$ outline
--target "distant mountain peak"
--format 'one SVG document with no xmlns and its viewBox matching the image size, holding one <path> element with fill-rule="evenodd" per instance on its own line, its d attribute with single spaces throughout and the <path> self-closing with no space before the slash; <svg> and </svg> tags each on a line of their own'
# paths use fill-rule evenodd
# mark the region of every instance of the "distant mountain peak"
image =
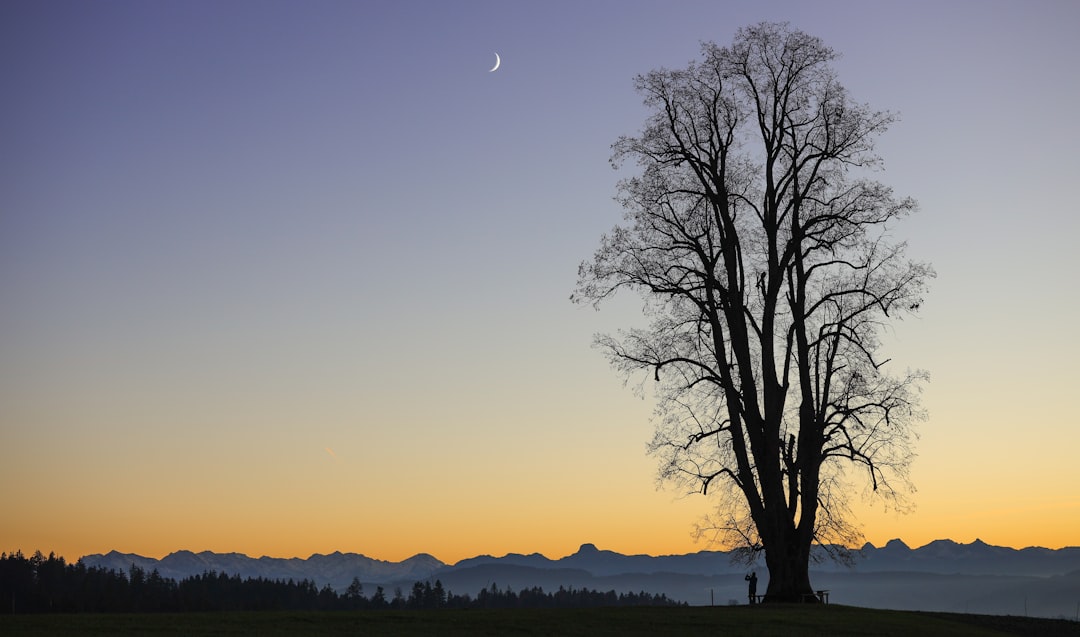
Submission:
<svg viewBox="0 0 1080 637">
<path fill-rule="evenodd" d="M 590 543 L 586 543 L 581 545 L 577 553 L 578 554 L 592 554 L 599 553 L 599 549 L 597 548 L 595 544 Z"/>
<path fill-rule="evenodd" d="M 126 557 L 130 554 L 126 554 L 114 549 L 105 554 L 106 557 Z"/>
<path fill-rule="evenodd" d="M 921 550 L 926 549 L 932 552 L 950 551 L 954 551 L 963 545 L 951 539 L 936 539 L 919 548 Z"/>
<path fill-rule="evenodd" d="M 430 554 L 426 553 L 420 553 L 398 563 L 403 566 L 414 567 L 423 570 L 432 570 L 447 566 L 442 561 Z"/>
<path fill-rule="evenodd" d="M 909 546 L 899 538 L 894 538 L 887 542 L 884 548 L 901 549 L 906 549 L 910 550 Z"/>
</svg>

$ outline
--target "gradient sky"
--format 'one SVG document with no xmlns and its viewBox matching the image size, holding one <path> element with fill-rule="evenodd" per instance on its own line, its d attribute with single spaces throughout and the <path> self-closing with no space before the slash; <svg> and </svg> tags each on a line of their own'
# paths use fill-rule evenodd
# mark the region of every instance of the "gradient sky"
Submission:
<svg viewBox="0 0 1080 637">
<path fill-rule="evenodd" d="M 930 370 L 914 478 L 916 511 L 900 517 L 871 504 L 857 508 L 867 539 L 878 545 L 898 536 L 914 547 L 940 537 L 1021 547 L 1080 545 L 1080 423 L 1075 409 L 1080 215 L 1075 185 L 1080 168 L 1080 4 L 1074 1 L 866 2 L 709 2 L 95 1 L 6 0 L 0 4 L 0 497 L 0 550 L 53 550 L 70 558 L 113 549 L 157 557 L 182 548 L 289 557 L 341 550 L 396 561 L 424 551 L 450 562 L 481 553 L 534 552 L 560 558 L 586 542 L 627 553 L 681 553 L 709 548 L 691 539 L 691 524 L 712 507 L 709 499 L 656 489 L 649 399 L 636 398 L 591 346 L 592 334 L 642 323 L 639 301 L 627 295 L 597 312 L 568 302 L 578 267 L 621 216 L 608 159 L 616 136 L 638 132 L 646 115 L 631 78 L 658 66 L 679 67 L 698 57 L 701 40 L 729 44 L 736 29 L 762 20 L 789 21 L 840 51 L 839 76 L 854 98 L 903 117 L 879 142 L 887 184 L 919 200 L 922 211 L 895 229 L 915 257 L 933 262 L 939 275 L 918 320 L 900 323 L 887 340 L 896 365 Z"/>
</svg>

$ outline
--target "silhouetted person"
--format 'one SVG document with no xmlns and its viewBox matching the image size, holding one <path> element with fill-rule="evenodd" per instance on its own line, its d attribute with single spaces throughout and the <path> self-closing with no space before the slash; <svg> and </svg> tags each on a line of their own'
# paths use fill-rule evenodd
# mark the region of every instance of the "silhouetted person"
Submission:
<svg viewBox="0 0 1080 637">
<path fill-rule="evenodd" d="M 745 576 L 744 579 L 749 582 L 748 591 L 750 605 L 755 605 L 756 597 L 757 579 L 756 572 L 751 572 L 751 574 Z"/>
</svg>

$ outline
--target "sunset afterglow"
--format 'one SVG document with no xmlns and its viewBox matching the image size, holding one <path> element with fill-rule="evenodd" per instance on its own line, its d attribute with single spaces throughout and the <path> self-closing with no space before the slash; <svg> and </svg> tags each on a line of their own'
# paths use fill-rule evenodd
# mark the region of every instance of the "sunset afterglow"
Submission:
<svg viewBox="0 0 1080 637">
<path fill-rule="evenodd" d="M 395 561 L 426 552 L 449 564 L 479 554 L 533 553 L 562 558 L 587 543 L 623 553 L 675 554 L 718 548 L 692 538 L 693 525 L 715 505 L 709 497 L 656 487 L 657 461 L 645 453 L 653 434 L 651 378 L 623 382 L 592 343 L 593 335 L 643 325 L 640 300 L 624 294 L 598 312 L 569 302 L 579 265 L 621 218 L 609 156 L 615 139 L 639 132 L 646 114 L 631 78 L 654 68 L 686 66 L 705 39 L 728 43 L 738 26 L 785 20 L 840 51 L 839 78 L 855 100 L 902 116 L 877 144 L 886 168 L 878 178 L 921 207 L 893 233 L 939 273 L 919 315 L 883 332 L 892 367 L 928 369 L 910 513 L 896 514 L 868 495 L 852 497 L 866 540 L 880 547 L 895 537 L 916 548 L 936 539 L 1054 548 L 1080 545 L 1080 500 L 1074 479 L 1080 436 L 1075 406 L 1080 218 L 1073 183 L 1079 170 L 1079 3 L 1063 2 L 623 2 L 612 3 L 135 1 L 89 2 L 8 0 L 0 12 L 0 427 L 0 551 L 54 551 L 70 559 L 115 550 L 157 558 L 181 549 L 289 557 L 342 551 Z"/>
</svg>

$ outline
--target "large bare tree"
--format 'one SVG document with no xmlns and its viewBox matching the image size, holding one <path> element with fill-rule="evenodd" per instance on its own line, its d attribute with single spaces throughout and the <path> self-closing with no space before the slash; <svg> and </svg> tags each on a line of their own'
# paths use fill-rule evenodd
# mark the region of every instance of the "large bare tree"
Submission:
<svg viewBox="0 0 1080 637">
<path fill-rule="evenodd" d="M 846 504 L 859 481 L 871 492 L 900 503 L 907 493 L 914 423 L 925 417 L 917 402 L 925 372 L 887 373 L 878 338 L 889 321 L 917 311 L 933 270 L 904 256 L 904 244 L 890 241 L 890 223 L 915 209 L 914 200 L 899 197 L 871 176 L 881 167 L 872 145 L 896 117 L 851 100 L 830 66 L 837 55 L 818 39 L 784 25 L 766 23 L 739 30 L 731 47 L 703 44 L 701 60 L 679 70 L 658 69 L 636 78 L 636 86 L 652 113 L 638 136 L 620 138 L 614 145 L 613 164 L 635 161 L 641 170 L 618 185 L 626 221 L 604 237 L 593 259 L 582 264 L 574 300 L 598 304 L 623 287 L 641 293 L 652 320 L 649 327 L 597 338 L 616 368 L 630 377 L 643 372 L 656 381 L 658 404 L 656 435 L 650 449 L 661 458 L 660 478 L 720 496 L 719 516 L 708 525 L 724 542 L 763 554 L 770 575 L 765 601 L 813 600 L 809 573 L 813 547 L 848 547 L 859 535 Z"/>
</svg>

